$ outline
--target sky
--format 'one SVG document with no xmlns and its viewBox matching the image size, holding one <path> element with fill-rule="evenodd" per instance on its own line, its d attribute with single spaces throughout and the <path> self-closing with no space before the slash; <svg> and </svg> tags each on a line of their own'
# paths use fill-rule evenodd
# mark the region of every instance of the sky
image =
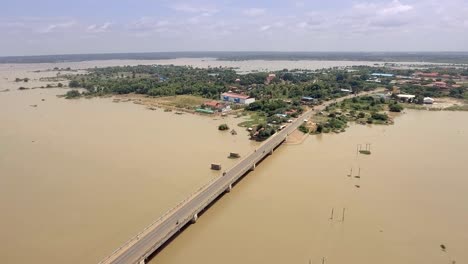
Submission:
<svg viewBox="0 0 468 264">
<path fill-rule="evenodd" d="M 468 51 L 468 0 L 381 0 L 377 1 L 361 0 L 290 0 L 263 0 L 257 1 L 249 0 L 91 0 L 17 0 L 3 2 L 0 11 L 0 56 L 59 54 L 178 51 Z"/>
</svg>

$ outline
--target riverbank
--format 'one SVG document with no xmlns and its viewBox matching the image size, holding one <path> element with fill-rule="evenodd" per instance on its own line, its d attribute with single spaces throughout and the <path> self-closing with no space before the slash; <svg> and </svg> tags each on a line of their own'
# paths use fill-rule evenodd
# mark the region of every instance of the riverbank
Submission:
<svg viewBox="0 0 468 264">
<path fill-rule="evenodd" d="M 433 104 L 425 104 L 421 105 L 417 104 L 411 104 L 405 103 L 403 104 L 405 108 L 417 110 L 440 111 L 468 111 L 468 101 L 463 99 L 458 99 L 446 97 L 441 97 L 443 98 L 435 98 L 434 97 L 435 101 Z"/>
</svg>

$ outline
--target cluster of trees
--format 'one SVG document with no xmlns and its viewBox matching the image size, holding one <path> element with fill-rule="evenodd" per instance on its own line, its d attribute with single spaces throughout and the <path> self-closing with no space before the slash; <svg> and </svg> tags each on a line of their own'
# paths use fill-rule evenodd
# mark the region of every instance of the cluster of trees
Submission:
<svg viewBox="0 0 468 264">
<path fill-rule="evenodd" d="M 218 130 L 223 131 L 230 129 L 228 128 L 230 127 L 226 124 L 222 124 L 218 126 Z"/>
<path fill-rule="evenodd" d="M 185 94 L 199 95 L 208 98 L 218 98 L 219 94 L 230 90 L 231 86 L 239 87 L 251 96 L 260 99 L 272 99 L 283 98 L 298 99 L 303 96 L 308 96 L 325 100 L 340 97 L 346 94 L 340 89 L 349 89 L 355 92 L 374 89 L 377 84 L 366 82 L 370 69 L 357 69 L 353 74 L 341 69 L 326 69 L 318 71 L 290 71 L 286 69 L 275 72 L 277 77 L 269 84 L 265 83 L 268 72 L 254 72 L 246 74 L 239 74 L 232 68 L 212 68 L 204 69 L 187 66 L 161 65 L 140 65 L 136 66 L 108 67 L 90 69 L 89 74 L 75 75 L 70 75 L 70 87 L 75 88 L 79 87 L 85 88 L 90 95 L 117 94 L 125 94 L 130 93 L 147 94 L 151 96 L 167 96 Z"/>
<path fill-rule="evenodd" d="M 68 91 L 65 95 L 66 100 L 67 99 L 71 99 L 80 97 L 81 95 L 81 93 L 77 90 L 72 90 Z"/>
<path fill-rule="evenodd" d="M 401 86 L 400 90 L 404 93 L 416 95 L 416 103 L 423 104 L 423 97 L 440 97 L 447 96 L 455 98 L 464 99 L 462 98 L 468 99 L 468 90 L 462 87 L 458 88 L 452 88 L 448 90 L 441 89 L 437 87 L 431 87 L 408 84 Z"/>
<path fill-rule="evenodd" d="M 262 141 L 268 139 L 268 138 L 276 133 L 276 128 L 263 124 L 259 124 L 254 131 L 251 132 L 251 137 L 258 141 Z"/>
<path fill-rule="evenodd" d="M 443 91 L 439 88 L 435 87 L 419 86 L 421 85 L 405 84 L 407 85 L 402 85 L 400 88 L 401 92 L 408 94 L 413 94 L 417 96 L 426 97 L 440 97 L 444 95 Z"/>
<path fill-rule="evenodd" d="M 70 87 L 81 87 L 86 89 L 88 93 L 92 95 L 113 94 L 126 94 L 130 93 L 145 94 L 153 96 L 166 96 L 188 94 L 197 95 L 209 98 L 218 98 L 220 93 L 227 90 L 226 83 L 234 83 L 237 75 L 232 69 L 220 68 L 216 68 L 202 69 L 185 66 L 161 66 L 141 65 L 137 66 L 109 67 L 91 69 L 89 74 L 73 76 L 70 76 Z"/>
<path fill-rule="evenodd" d="M 338 132 L 342 131 L 346 128 L 348 120 L 345 116 L 334 116 L 327 120 L 328 121 L 317 124 L 316 134 L 317 133 L 327 133 L 333 131 Z"/>
<path fill-rule="evenodd" d="M 403 110 L 403 106 L 395 102 L 395 103 L 390 104 L 389 107 L 389 111 L 392 112 L 401 112 Z"/>
</svg>

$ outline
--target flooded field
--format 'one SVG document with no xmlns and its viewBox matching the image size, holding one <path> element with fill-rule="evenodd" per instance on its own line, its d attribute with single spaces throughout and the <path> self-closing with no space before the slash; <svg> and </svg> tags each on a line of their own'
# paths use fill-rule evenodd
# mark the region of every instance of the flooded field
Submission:
<svg viewBox="0 0 468 264">
<path fill-rule="evenodd" d="M 408 111 L 396 119 L 394 126 L 352 126 L 345 134 L 310 136 L 301 145 L 284 145 L 249 175 L 158 255 L 150 263 L 310 263 L 330 263 L 391 264 L 468 262 L 468 198 L 467 187 L 468 117 L 467 112 L 442 112 Z M 67 100 L 55 96 L 66 92 L 62 89 L 17 90 L 19 86 L 32 88 L 48 84 L 37 80 L 41 77 L 55 76 L 56 72 L 35 73 L 30 71 L 58 67 L 84 68 L 109 65 L 136 64 L 141 62 L 106 61 L 95 62 L 30 65 L 0 65 L 0 90 L 10 89 L 0 93 L 0 201 L 1 218 L 0 255 L 1 263 L 95 263 L 218 174 L 209 170 L 210 162 L 219 162 L 228 168 L 236 162 L 227 158 L 228 152 L 235 151 L 246 154 L 258 145 L 248 140 L 246 132 L 239 128 L 237 136 L 219 132 L 216 127 L 222 122 L 234 127 L 241 120 L 229 118 L 222 121 L 196 115 L 167 113 L 161 110 L 151 111 L 132 103 L 113 103 L 111 98 Z M 372 155 L 356 155 L 356 145 L 371 143 Z M 31 77 L 28 83 L 15 83 L 13 79 Z M 441 250 L 441 243 L 446 247 L 446 252 Z"/>
</svg>

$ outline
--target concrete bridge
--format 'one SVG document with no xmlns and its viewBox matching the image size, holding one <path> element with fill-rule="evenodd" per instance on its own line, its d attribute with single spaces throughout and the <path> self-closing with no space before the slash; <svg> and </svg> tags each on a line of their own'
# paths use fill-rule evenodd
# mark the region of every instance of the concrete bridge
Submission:
<svg viewBox="0 0 468 264">
<path fill-rule="evenodd" d="M 251 170 L 255 170 L 257 164 L 269 155 L 273 154 L 275 149 L 281 145 L 286 140 L 287 136 L 299 127 L 304 121 L 304 119 L 309 119 L 313 113 L 320 111 L 333 102 L 328 102 L 315 108 L 315 110 L 309 110 L 283 129 L 272 136 L 253 152 L 248 155 L 241 160 L 233 167 L 201 188 L 182 202 L 146 228 L 136 236 L 128 241 L 99 263 L 104 264 L 110 263 L 117 264 L 122 264 L 135 263 L 144 264 L 147 259 L 169 240 L 188 224 L 196 222 L 200 213 L 207 209 L 218 198 L 225 192 L 230 192 L 235 183 Z M 352 96 L 346 96 L 335 101 L 340 101 Z"/>
</svg>

